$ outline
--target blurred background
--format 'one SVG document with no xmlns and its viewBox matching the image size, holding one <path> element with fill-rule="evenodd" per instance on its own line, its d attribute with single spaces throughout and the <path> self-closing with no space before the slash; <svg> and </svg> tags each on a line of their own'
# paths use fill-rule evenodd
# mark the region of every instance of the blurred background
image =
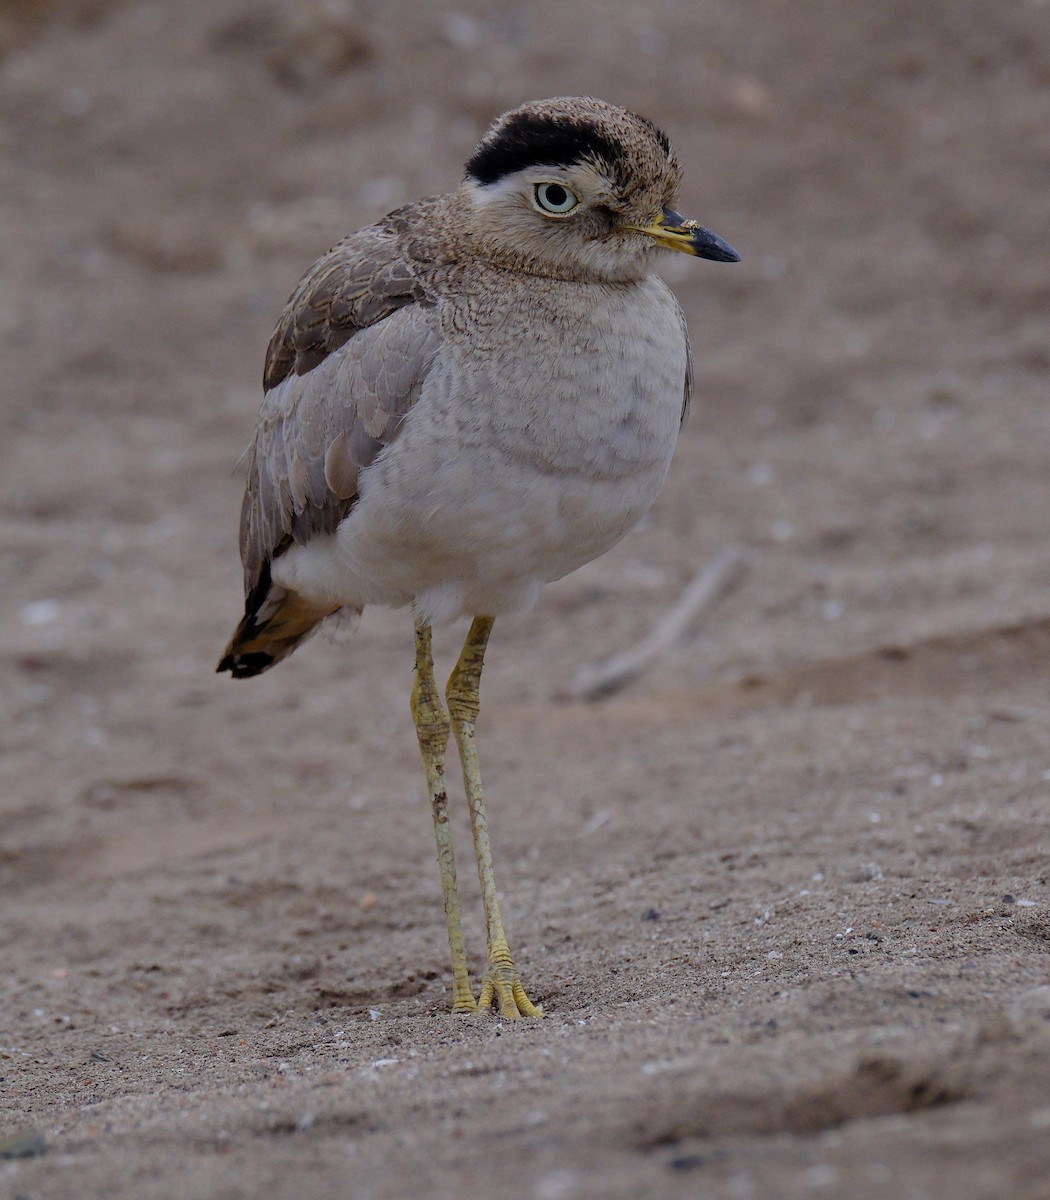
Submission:
<svg viewBox="0 0 1050 1200">
<path fill-rule="evenodd" d="M 242 608 L 237 462 L 255 427 L 265 346 L 282 304 L 304 270 L 336 239 L 406 201 L 455 186 L 473 144 L 494 115 L 527 99 L 589 92 L 646 114 L 670 133 L 686 172 L 681 209 L 733 243 L 745 260 L 733 268 L 670 256 L 663 267 L 690 320 L 697 375 L 693 411 L 664 492 L 648 520 L 607 557 L 548 589 L 534 612 L 498 622 L 487 666 L 481 742 L 505 913 L 530 990 L 554 1012 L 695 1012 L 739 1040 L 771 1026 L 760 974 L 801 999 L 776 1017 L 799 1032 L 817 1005 L 821 1026 L 779 1078 L 824 1059 L 828 1029 L 936 1029 L 1045 970 L 1045 930 L 1019 942 L 996 904 L 1037 893 L 1049 766 L 1045 667 L 1050 596 L 1050 6 L 1042 0 L 645 0 L 273 0 L 4 0 L 0 7 L 0 542 L 4 556 L 0 643 L 0 878 L 5 890 L 3 1003 L 26 1057 L 18 1088 L 83 1132 L 93 1118 L 54 1090 L 92 1056 L 89 1096 L 119 1096 L 154 1087 L 132 1033 L 171 1074 L 188 1071 L 203 1031 L 253 1030 L 199 1069 L 217 1088 L 267 1076 L 266 1054 L 295 1062 L 333 1008 L 355 1037 L 379 1037 L 379 1010 L 444 1040 L 447 969 L 431 834 L 407 704 L 412 658 L 409 614 L 371 612 L 345 647 L 317 639 L 264 679 L 238 685 L 212 671 Z M 564 699 L 578 669 L 642 638 L 706 561 L 735 545 L 747 558 L 733 591 L 651 671 L 602 707 Z M 878 917 L 879 988 L 823 992 L 823 971 L 851 973 L 844 939 Z M 638 1071 L 579 1085 L 577 1106 L 551 1110 L 555 1140 Z M 1021 1095 L 1032 1044 L 1015 1041 L 1013 1086 Z M 472 955 L 481 944 L 475 894 L 465 900 Z M 232 1108 L 221 1119 L 250 1139 L 255 1124 Z M 928 1024 L 908 997 L 933 995 Z M 446 663 L 463 629 L 438 637 Z"/>
<path fill-rule="evenodd" d="M 235 465 L 254 428 L 264 348 L 282 303 L 305 268 L 341 235 L 420 195 L 454 187 L 475 140 L 495 114 L 528 98 L 588 91 L 645 113 L 671 132 L 686 172 L 682 208 L 739 247 L 745 262 L 731 269 L 669 256 L 664 269 L 689 315 L 697 367 L 696 403 L 665 492 L 649 521 L 611 555 L 551 589 L 534 613 L 501 623 L 488 680 L 498 695 L 537 706 L 562 693 L 579 666 L 640 638 L 698 568 L 729 544 L 746 548 L 750 564 L 732 603 L 719 605 L 684 652 L 668 657 L 638 694 L 681 690 L 964 630 L 1001 628 L 1050 610 L 1048 336 L 1050 301 L 1050 7 L 1035 0 L 844 5 L 825 0 L 657 0 L 645 5 L 619 3 L 187 0 L 178 5 L 110 0 L 7 2 L 0 11 L 0 311 L 4 366 L 0 531 L 5 561 L 2 709 L 9 805 L 61 825 L 80 798 L 122 787 L 140 804 L 139 778 L 178 808 L 180 795 L 243 798 L 243 772 L 324 793 L 347 770 L 326 746 L 348 737 L 396 738 L 413 760 L 403 709 L 410 660 L 407 614 L 367 613 L 362 636 L 337 654 L 315 643 L 266 679 L 244 686 L 213 678 L 212 667 L 242 607 L 236 533 L 241 484 Z"/>
<path fill-rule="evenodd" d="M 410 662 L 407 614 L 367 613 L 362 634 L 338 653 L 318 641 L 265 679 L 238 686 L 211 673 L 242 606 L 236 530 L 242 483 L 235 467 L 255 424 L 264 347 L 286 297 L 305 268 L 340 236 L 408 200 L 456 185 L 468 152 L 494 115 L 531 97 L 590 92 L 641 111 L 669 130 L 686 171 L 682 209 L 733 242 L 745 262 L 729 268 L 668 256 L 664 269 L 690 319 L 697 369 L 696 404 L 664 494 L 649 520 L 610 555 L 548 590 L 535 612 L 500 623 L 486 687 L 535 715 L 591 660 L 639 640 L 702 564 L 728 546 L 743 547 L 750 563 L 731 602 L 718 605 L 681 653 L 667 656 L 635 695 L 675 695 L 812 661 L 841 661 L 863 679 L 865 652 L 964 631 L 1000 629 L 1050 611 L 1050 408 L 1047 404 L 1050 292 L 1050 7 L 1035 0 L 844 5 L 825 0 L 656 0 L 643 6 L 619 3 L 187 0 L 177 5 L 109 0 L 38 0 L 0 8 L 0 316 L 4 361 L 0 529 L 5 561 L 2 709 L 7 803 L 25 819 L 26 838 L 110 835 L 100 810 L 154 804 L 161 823 L 252 789 L 329 797 L 348 773 L 383 792 L 383 782 L 347 765 L 357 738 L 367 760 L 415 762 L 404 706 Z"/>
<path fill-rule="evenodd" d="M 729 269 L 669 258 L 664 269 L 689 315 L 697 364 L 697 401 L 665 494 L 648 525 L 610 557 L 555 588 L 537 613 L 505 624 L 501 636 L 536 647 L 536 663 L 502 655 L 511 690 L 541 698 L 562 688 L 582 661 L 637 638 L 695 570 L 728 543 L 754 552 L 743 593 L 713 616 L 689 651 L 662 667 L 675 685 L 1046 611 L 1050 598 L 1046 543 L 1050 414 L 1046 401 L 1050 296 L 1050 9 L 1039 0 L 850 6 L 823 0 L 655 0 L 647 6 L 611 3 L 186 0 L 178 5 L 110 0 L 9 0 L 0 10 L 0 330 L 4 343 L 2 523 L 6 569 L 4 720 L 16 762 L 47 747 L 83 758 L 125 728 L 128 752 L 171 753 L 170 706 L 256 705 L 406 652 L 404 616 L 368 615 L 372 631 L 344 658 L 313 649 L 247 691 L 208 676 L 240 608 L 237 460 L 254 427 L 264 346 L 287 293 L 314 258 L 342 235 L 406 201 L 454 186 L 473 143 L 494 115 L 530 97 L 589 92 L 639 110 L 669 130 L 686 170 L 682 208 L 739 247 L 745 263 Z"/>
</svg>

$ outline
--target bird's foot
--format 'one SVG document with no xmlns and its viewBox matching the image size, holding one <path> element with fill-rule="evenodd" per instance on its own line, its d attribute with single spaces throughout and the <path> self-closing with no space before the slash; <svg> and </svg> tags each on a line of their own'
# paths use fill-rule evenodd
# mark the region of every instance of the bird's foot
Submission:
<svg viewBox="0 0 1050 1200">
<path fill-rule="evenodd" d="M 513 963 L 509 950 L 505 943 L 494 943 L 490 950 L 487 964 L 483 974 L 481 992 L 477 1005 L 477 1012 L 483 1012 L 493 1005 L 498 1006 L 501 1017 L 515 1019 L 520 1016 L 540 1017 L 544 1015 L 542 1007 L 532 1003 L 525 992 Z"/>
<path fill-rule="evenodd" d="M 457 978 L 454 982 L 454 990 L 452 1008 L 453 1015 L 472 1015 L 477 1013 L 479 1007 L 465 976 L 461 980 Z"/>
</svg>

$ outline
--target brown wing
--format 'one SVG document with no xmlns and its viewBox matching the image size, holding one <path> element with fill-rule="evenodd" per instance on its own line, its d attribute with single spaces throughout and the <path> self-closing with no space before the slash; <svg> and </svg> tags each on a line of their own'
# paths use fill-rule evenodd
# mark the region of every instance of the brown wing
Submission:
<svg viewBox="0 0 1050 1200">
<path fill-rule="evenodd" d="M 437 309 L 399 251 L 394 232 L 376 225 L 349 236 L 318 261 L 299 284 L 282 313 L 267 352 L 264 380 L 266 391 L 253 444 L 249 450 L 247 487 L 241 515 L 241 547 L 247 593 L 258 584 L 264 565 L 292 541 L 304 542 L 318 532 L 332 532 L 354 504 L 358 473 L 395 437 L 403 417 L 416 400 L 439 345 Z"/>
</svg>

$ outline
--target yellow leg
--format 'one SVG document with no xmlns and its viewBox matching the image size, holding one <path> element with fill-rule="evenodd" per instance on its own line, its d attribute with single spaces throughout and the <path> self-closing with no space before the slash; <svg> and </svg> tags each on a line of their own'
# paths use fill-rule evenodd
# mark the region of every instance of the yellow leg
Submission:
<svg viewBox="0 0 1050 1200">
<path fill-rule="evenodd" d="M 479 689 L 485 651 L 494 618 L 478 616 L 472 623 L 458 661 L 449 679 L 446 691 L 448 710 L 462 765 L 485 915 L 488 954 L 478 1006 L 482 1011 L 497 1001 L 502 1017 L 541 1016 L 543 1010 L 529 1001 L 513 963 L 500 916 L 474 733 L 475 724 L 479 711 Z"/>
<path fill-rule="evenodd" d="M 474 1013 L 477 1008 L 470 985 L 461 922 L 454 853 L 450 832 L 444 769 L 444 760 L 450 729 L 449 718 L 441 703 L 434 677 L 430 625 L 420 623 L 416 628 L 416 649 L 414 683 L 411 698 L 411 708 L 426 776 L 433 817 L 453 976 L 453 1013 Z"/>
</svg>

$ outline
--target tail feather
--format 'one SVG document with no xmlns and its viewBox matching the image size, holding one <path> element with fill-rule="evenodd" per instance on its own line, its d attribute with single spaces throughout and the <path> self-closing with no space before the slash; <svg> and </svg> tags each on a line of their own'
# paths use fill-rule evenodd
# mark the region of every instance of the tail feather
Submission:
<svg viewBox="0 0 1050 1200">
<path fill-rule="evenodd" d="M 238 626 L 217 667 L 217 672 L 228 671 L 235 678 L 247 678 L 260 674 L 285 658 L 314 631 L 324 619 L 339 610 L 320 608 L 307 602 L 298 594 L 272 584 L 268 565 L 258 583 L 247 598 L 245 614 Z"/>
</svg>

